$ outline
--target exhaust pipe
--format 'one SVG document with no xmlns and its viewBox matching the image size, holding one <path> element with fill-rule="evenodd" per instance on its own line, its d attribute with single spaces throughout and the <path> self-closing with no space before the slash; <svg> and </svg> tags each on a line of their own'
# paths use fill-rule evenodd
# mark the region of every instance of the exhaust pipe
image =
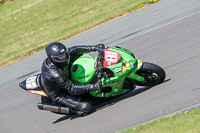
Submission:
<svg viewBox="0 0 200 133">
<path fill-rule="evenodd" d="M 69 108 L 65 107 L 62 107 L 57 105 L 44 103 L 39 102 L 37 105 L 38 109 L 43 110 L 49 111 L 57 113 L 69 114 L 70 112 Z"/>
</svg>

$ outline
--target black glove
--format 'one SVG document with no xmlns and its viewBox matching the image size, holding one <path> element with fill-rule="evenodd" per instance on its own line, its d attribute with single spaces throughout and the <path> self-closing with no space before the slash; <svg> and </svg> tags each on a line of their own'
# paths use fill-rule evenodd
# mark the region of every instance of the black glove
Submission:
<svg viewBox="0 0 200 133">
<path fill-rule="evenodd" d="M 102 84 L 101 80 L 99 80 L 94 84 L 94 88 L 96 88 L 96 90 L 101 90 L 102 88 Z"/>
<path fill-rule="evenodd" d="M 105 46 L 102 42 L 101 44 L 97 44 L 96 47 L 97 48 L 105 49 Z"/>
</svg>

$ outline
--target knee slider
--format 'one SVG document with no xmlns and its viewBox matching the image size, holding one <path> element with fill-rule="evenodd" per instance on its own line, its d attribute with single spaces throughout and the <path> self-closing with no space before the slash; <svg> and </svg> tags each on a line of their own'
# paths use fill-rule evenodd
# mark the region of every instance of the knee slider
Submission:
<svg viewBox="0 0 200 133">
<path fill-rule="evenodd" d="M 84 103 L 80 103 L 82 104 L 80 108 L 80 111 L 86 112 L 86 113 L 90 111 L 92 107 L 91 104 L 90 104 L 87 102 L 82 102 Z"/>
</svg>

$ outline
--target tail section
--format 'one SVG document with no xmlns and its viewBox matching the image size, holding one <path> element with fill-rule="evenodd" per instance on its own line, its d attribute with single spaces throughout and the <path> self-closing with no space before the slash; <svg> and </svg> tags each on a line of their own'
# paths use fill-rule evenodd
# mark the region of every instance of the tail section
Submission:
<svg viewBox="0 0 200 133">
<path fill-rule="evenodd" d="M 47 94 L 46 94 L 41 86 L 40 82 L 41 78 L 41 76 L 40 78 L 41 74 L 36 74 L 38 75 L 35 75 L 31 77 L 30 77 L 19 84 L 20 87 L 25 90 L 31 93 L 36 94 L 42 96 L 48 97 Z"/>
</svg>

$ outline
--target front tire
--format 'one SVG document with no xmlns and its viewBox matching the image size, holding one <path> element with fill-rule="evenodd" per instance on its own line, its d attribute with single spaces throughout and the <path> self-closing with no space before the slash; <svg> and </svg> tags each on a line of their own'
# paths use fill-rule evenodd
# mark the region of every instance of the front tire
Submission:
<svg viewBox="0 0 200 133">
<path fill-rule="evenodd" d="M 161 67 L 155 64 L 146 62 L 143 62 L 143 66 L 142 67 L 137 73 L 137 74 L 142 76 L 146 79 L 142 82 L 138 82 L 138 80 L 136 84 L 142 86 L 152 86 L 162 83 L 165 79 L 166 75 L 164 69 Z"/>
</svg>

